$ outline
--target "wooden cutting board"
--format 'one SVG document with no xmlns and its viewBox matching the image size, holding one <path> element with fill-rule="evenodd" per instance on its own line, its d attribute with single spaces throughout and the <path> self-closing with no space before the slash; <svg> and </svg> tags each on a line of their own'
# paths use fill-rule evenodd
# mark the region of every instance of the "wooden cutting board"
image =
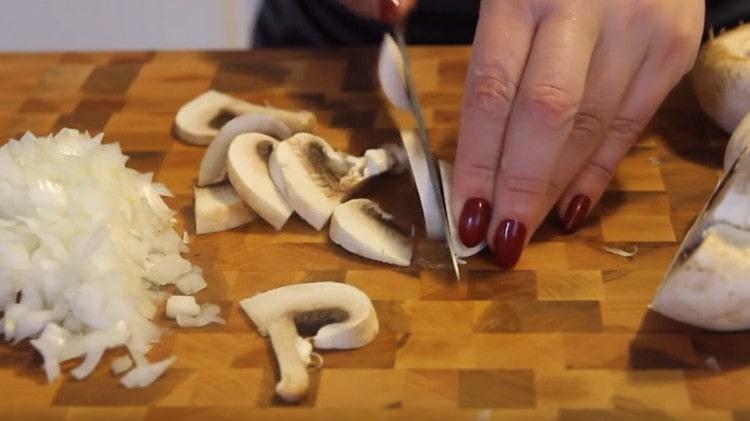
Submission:
<svg viewBox="0 0 750 421">
<path fill-rule="evenodd" d="M 564 235 L 554 217 L 539 230 L 514 271 L 497 270 L 487 253 L 468 260 L 461 283 L 454 283 L 446 270 L 415 267 L 401 271 L 348 254 L 295 216 L 279 234 L 261 220 L 229 232 L 193 237 L 189 258 L 205 269 L 210 287 L 198 294 L 199 300 L 220 302 L 228 325 L 178 331 L 170 320 L 157 320 L 168 330 L 149 357 L 154 360 L 170 354 L 177 356 L 175 366 L 161 379 L 145 390 L 124 390 L 108 370 L 110 361 L 122 351 L 110 352 L 91 378 L 78 382 L 68 374 L 49 385 L 28 344 L 0 346 L 0 419 L 167 419 L 189 417 L 199 419 L 298 419 L 314 416 L 320 419 L 479 419 L 534 418 L 603 419 L 623 416 L 642 418 L 750 418 L 750 334 L 715 334 L 692 329 L 651 312 L 646 308 L 682 236 L 716 183 L 726 135 L 713 126 L 699 111 L 687 83 L 673 93 L 618 170 L 617 177 L 584 228 L 574 235 Z M 405 122 L 386 107 L 374 77 L 376 50 L 137 53 L 0 54 L 0 139 L 7 139 L 28 130 L 42 135 L 66 126 L 105 134 L 106 141 L 119 141 L 135 169 L 151 171 L 177 195 L 169 203 L 178 213 L 179 225 L 194 233 L 191 191 L 204 149 L 177 142 L 172 130 L 173 115 L 182 103 L 212 87 L 255 102 L 314 111 L 319 121 L 318 133 L 336 146 L 357 153 L 370 146 L 398 140 L 397 127 Z M 272 396 L 276 377 L 272 352 L 239 308 L 238 301 L 257 292 L 292 283 L 316 280 L 344 281 L 363 289 L 374 300 L 382 331 L 371 345 L 356 351 L 324 352 L 325 367 L 312 373 L 310 396 L 296 408 L 285 405 Z M 452 160 L 457 135 L 459 107 L 469 51 L 462 46 L 412 49 L 415 76 L 437 156 Z M 415 224 L 420 221 L 419 205 L 408 175 L 379 179 L 366 191 Z M 604 252 L 604 245 L 640 250 L 630 259 Z"/>
</svg>

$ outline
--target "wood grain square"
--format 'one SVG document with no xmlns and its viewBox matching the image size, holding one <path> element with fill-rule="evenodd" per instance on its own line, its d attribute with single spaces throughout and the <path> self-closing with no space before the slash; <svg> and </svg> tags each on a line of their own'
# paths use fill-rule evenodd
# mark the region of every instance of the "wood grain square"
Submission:
<svg viewBox="0 0 750 421">
<path fill-rule="evenodd" d="M 696 353 L 705 358 L 704 362 L 708 368 L 708 358 L 713 359 L 717 364 L 721 370 L 728 370 L 741 369 L 750 365 L 750 348 L 746 346 L 750 338 L 750 334 L 743 332 L 736 333 L 700 333 L 690 335 L 693 347 Z"/>
<path fill-rule="evenodd" d="M 456 408 L 458 404 L 459 378 L 459 372 L 455 370 L 448 370 L 442 369 L 428 370 L 407 370 L 405 375 L 404 390 L 402 405 L 404 407 L 415 407 L 438 408 L 444 407 L 451 408 Z"/>
<path fill-rule="evenodd" d="M 603 297 L 603 283 L 601 271 L 591 270 L 587 271 L 581 270 L 560 271 L 548 270 L 536 271 L 536 298 L 540 300 L 549 301 L 554 301 L 601 300 Z"/>
<path fill-rule="evenodd" d="M 452 334 L 462 332 L 472 332 L 473 304 L 469 302 L 443 301 L 404 301 L 402 306 L 412 333 L 433 333 Z"/>
<path fill-rule="evenodd" d="M 565 365 L 565 355 L 563 347 L 563 341 L 561 335 L 556 333 L 525 333 L 521 334 L 509 333 L 496 333 L 488 334 L 480 333 L 474 335 L 474 346 L 476 350 L 477 368 L 488 369 L 495 369 L 499 368 L 508 369 L 520 368 L 529 369 L 562 369 Z"/>
<path fill-rule="evenodd" d="M 750 369 L 744 367 L 740 369 L 724 371 L 718 373 L 710 369 L 686 371 L 687 385 L 693 406 L 697 408 L 725 408 L 750 409 L 750 383 L 748 375 Z"/>
<path fill-rule="evenodd" d="M 525 249 L 514 270 L 564 270 L 569 269 L 569 263 L 566 252 L 566 244 L 562 242 L 538 242 L 532 241 Z"/>
<path fill-rule="evenodd" d="M 188 378 L 176 385 L 167 396 L 155 403 L 155 406 L 189 406 L 198 408 L 218 406 L 223 407 L 242 407 L 255 402 L 260 392 L 264 370 L 257 368 L 215 368 L 191 370 Z"/>
<path fill-rule="evenodd" d="M 308 370 L 309 382 L 307 392 L 299 402 L 293 403 L 287 402 L 275 393 L 275 388 L 280 380 L 280 375 L 277 366 L 270 370 L 264 370 L 260 384 L 257 400 L 246 402 L 252 406 L 256 406 L 261 408 L 272 407 L 282 407 L 291 408 L 295 407 L 308 408 L 315 406 L 321 377 L 321 370 Z"/>
<path fill-rule="evenodd" d="M 475 271 L 469 271 L 466 282 L 468 283 L 468 298 L 474 300 L 502 300 L 511 299 L 515 300 L 526 299 L 536 299 L 536 294 L 537 280 L 534 271 L 524 270 L 502 271 L 485 271 L 477 270 Z"/>
<path fill-rule="evenodd" d="M 419 276 L 413 274 L 382 270 L 362 271 L 353 270 L 346 272 L 346 283 L 354 286 L 362 290 L 373 300 L 418 300 L 420 296 L 420 283 Z"/>
<path fill-rule="evenodd" d="M 603 272 L 604 287 L 605 299 L 609 301 L 616 300 L 623 300 L 650 303 L 664 275 L 664 271 L 654 270 L 625 270 L 621 271 L 607 271 Z"/>
<path fill-rule="evenodd" d="M 662 178 L 658 158 L 656 152 L 652 149 L 634 149 L 626 156 L 617 168 L 613 183 L 609 186 L 608 190 L 627 191 L 664 191 L 665 187 Z"/>
<path fill-rule="evenodd" d="M 318 389 L 316 407 L 325 408 L 331 407 L 336 408 L 346 407 L 369 408 L 400 407 L 403 399 L 405 379 L 405 372 L 401 370 L 359 369 L 333 369 L 322 371 Z M 355 394 L 350 392 L 355 389 L 359 392 Z"/>
<path fill-rule="evenodd" d="M 148 407 L 133 406 L 135 407 L 72 407 L 67 409 L 65 419 L 67 421 L 82 421 L 101 420 L 105 419 L 109 421 L 139 421 L 144 420 L 147 415 Z M 27 419 L 38 419 L 31 417 Z"/>
<path fill-rule="evenodd" d="M 457 282 L 444 272 L 440 272 L 424 270 L 420 272 L 420 297 L 424 300 L 462 300 L 466 298 L 468 294 L 469 282 Z"/>
<path fill-rule="evenodd" d="M 453 332 L 449 333 L 413 333 L 404 338 L 406 342 L 401 346 L 396 355 L 395 368 L 421 369 L 448 368 L 454 369 L 459 368 L 475 368 L 477 359 L 472 334 L 464 332 Z"/>
<path fill-rule="evenodd" d="M 29 97 L 23 102 L 17 112 L 24 114 L 43 113 L 61 114 L 64 113 L 69 113 L 73 111 L 81 101 L 76 95 L 71 95 L 39 96 L 35 95 Z"/>
<path fill-rule="evenodd" d="M 614 409 L 572 409 L 564 408 L 559 411 L 559 420 L 564 421 L 586 421 L 590 420 L 595 421 L 636 420 L 696 420 L 727 421 L 732 420 L 732 414 L 727 411 L 707 410 L 679 410 L 652 408 L 633 408 L 626 407 Z"/>
<path fill-rule="evenodd" d="M 596 332 L 601 329 L 602 323 L 598 301 L 506 301 L 504 302 L 475 302 L 474 314 L 475 318 L 474 332 L 492 333 L 539 332 Z"/>
<path fill-rule="evenodd" d="M 59 64 L 49 68 L 45 75 L 39 82 L 35 89 L 35 93 L 48 95 L 53 94 L 57 95 L 62 94 L 76 94 L 95 68 L 90 64 Z"/>
<path fill-rule="evenodd" d="M 48 408 L 30 405 L 31 406 L 22 406 L 4 407 L 2 410 L 3 421 L 29 421 L 31 420 L 60 421 L 74 419 L 69 416 L 69 410 L 65 408 Z M 136 420 L 139 418 L 133 418 Z"/>
<path fill-rule="evenodd" d="M 27 357 L 24 365 L 19 366 L 20 361 L 16 360 L 5 361 L 14 364 L 7 367 L 0 368 L 0 408 L 5 407 L 36 406 L 49 406 L 53 401 L 63 381 L 59 379 L 50 384 L 46 384 L 46 379 L 40 361 L 35 358 L 33 362 Z"/>
<path fill-rule="evenodd" d="M 126 94 L 131 84 L 135 79 L 140 71 L 141 65 L 137 63 L 121 63 L 117 64 L 97 65 L 90 73 L 81 87 L 81 92 L 90 95 L 103 95 Z"/>
<path fill-rule="evenodd" d="M 626 269 L 665 270 L 674 255 L 678 246 L 677 242 L 655 243 L 638 243 L 638 253 L 631 258 L 626 258 L 612 254 L 604 250 L 604 245 L 616 246 L 630 251 L 635 244 L 608 244 L 597 241 L 572 241 L 565 244 L 571 269 L 582 270 L 600 270 L 604 271 Z"/>
<path fill-rule="evenodd" d="M 596 368 L 617 370 L 640 369 L 678 369 L 689 368 L 702 365 L 702 361 L 693 350 L 689 337 L 685 335 L 613 333 L 602 333 L 598 334 L 563 334 L 565 361 L 566 367 L 577 369 L 592 369 Z"/>
<path fill-rule="evenodd" d="M 520 408 L 536 406 L 536 388 L 533 370 L 460 370 L 459 375 L 459 406 L 463 408 Z"/>
<path fill-rule="evenodd" d="M 219 63 L 217 70 L 210 88 L 225 92 L 236 92 L 282 87 L 291 70 L 283 62 L 250 62 L 231 61 Z"/>
</svg>

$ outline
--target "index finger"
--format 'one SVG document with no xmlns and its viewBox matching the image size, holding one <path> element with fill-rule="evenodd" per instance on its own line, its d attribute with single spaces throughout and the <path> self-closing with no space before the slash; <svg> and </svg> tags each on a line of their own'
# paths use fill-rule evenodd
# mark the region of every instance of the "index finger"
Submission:
<svg viewBox="0 0 750 421">
<path fill-rule="evenodd" d="M 479 244 L 485 235 L 490 217 L 489 205 L 492 200 L 495 174 L 502 148 L 502 141 L 507 121 L 533 38 L 534 18 L 528 2 L 486 0 L 482 2 L 466 79 L 460 121 L 460 127 L 452 183 L 453 196 L 450 210 L 457 221 L 462 242 L 469 247 Z M 483 209 L 477 210 L 477 204 L 483 205 Z"/>
</svg>

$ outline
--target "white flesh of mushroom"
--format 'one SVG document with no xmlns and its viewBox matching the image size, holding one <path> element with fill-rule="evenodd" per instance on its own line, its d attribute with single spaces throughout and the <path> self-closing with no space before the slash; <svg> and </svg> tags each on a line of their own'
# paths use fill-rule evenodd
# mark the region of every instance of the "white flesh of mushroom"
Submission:
<svg viewBox="0 0 750 421">
<path fill-rule="evenodd" d="M 374 260 L 401 266 L 410 266 L 412 254 L 412 242 L 410 236 L 401 232 L 392 223 L 392 216 L 382 211 L 376 203 L 368 199 L 353 199 L 338 205 L 334 211 L 329 230 L 329 236 L 333 241 L 352 253 Z"/>
<path fill-rule="evenodd" d="M 202 234 L 228 230 L 245 224 L 255 219 L 257 216 L 243 201 L 231 185 L 218 185 L 220 186 L 202 187 L 194 187 L 196 234 Z"/>
<path fill-rule="evenodd" d="M 366 152 L 365 157 L 357 157 L 336 151 L 323 139 L 307 133 L 299 133 L 283 142 L 280 142 L 274 150 L 269 160 L 269 170 L 273 182 L 290 205 L 300 216 L 317 230 L 322 229 L 337 206 L 365 180 L 398 166 L 397 158 L 393 156 L 386 160 L 376 154 L 371 153 L 369 159 Z"/>
<path fill-rule="evenodd" d="M 732 132 L 750 108 L 750 24 L 745 24 L 722 34 L 706 42 L 702 48 L 693 70 L 693 81 L 698 99 L 703 109 L 718 125 L 728 132 Z"/>
<path fill-rule="evenodd" d="M 435 241 L 444 240 L 443 222 L 441 213 L 439 209 L 440 204 L 431 183 L 427 158 L 424 154 L 417 133 L 412 130 L 401 130 L 401 137 L 409 162 L 414 180 L 422 207 L 423 214 L 425 221 L 425 229 L 429 239 Z"/>
<path fill-rule="evenodd" d="M 310 362 L 310 347 L 306 346 L 297 332 L 295 320 L 300 318 L 315 319 L 317 313 L 322 314 L 320 322 L 332 322 L 321 327 L 311 339 L 313 347 L 324 349 L 348 349 L 361 347 L 371 342 L 378 332 L 379 328 L 377 317 L 371 301 L 364 292 L 350 285 L 333 282 L 317 282 L 286 286 L 255 295 L 240 302 L 242 309 L 246 312 L 258 329 L 261 335 L 269 336 L 278 361 L 281 378 L 276 387 L 276 393 L 286 401 L 295 402 L 303 398 L 309 384 L 307 366 Z M 339 320 L 330 316 L 333 311 L 337 312 Z"/>
<path fill-rule="evenodd" d="M 272 152 L 278 144 L 277 140 L 263 134 L 245 134 L 237 137 L 231 145 L 229 149 L 227 166 L 230 181 L 244 202 L 277 230 L 281 229 L 293 212 L 287 201 L 272 181 L 268 166 L 268 160 Z"/>
<path fill-rule="evenodd" d="M 487 246 L 485 241 L 483 241 L 474 247 L 468 248 L 464 246 L 460 239 L 453 216 L 454 214 L 451 210 L 451 183 L 453 166 L 449 163 L 441 160 L 439 163 L 440 174 L 445 205 L 449 215 L 448 221 L 451 232 L 451 238 L 453 242 L 452 249 L 456 254 L 459 257 L 463 258 L 472 256 L 478 253 Z"/>
<path fill-rule="evenodd" d="M 214 90 L 210 90 L 189 101 L 180 108 L 176 116 L 175 127 L 178 136 L 186 142 L 198 145 L 207 145 L 218 133 L 220 128 L 228 121 L 237 116 L 248 113 L 263 114 L 281 121 L 293 132 L 307 132 L 312 131 L 315 125 L 315 117 L 312 113 L 304 111 L 300 112 L 293 112 L 265 106 L 255 105 L 223 93 Z"/>
<path fill-rule="evenodd" d="M 271 117 L 258 114 L 245 114 L 235 118 L 224 125 L 219 132 L 214 140 L 209 144 L 200 164 L 197 185 L 204 186 L 221 182 L 226 178 L 227 154 L 231 144 L 236 137 L 244 133 L 259 133 L 271 136 L 277 139 L 285 139 L 291 136 L 291 131 L 284 123 Z"/>
<path fill-rule="evenodd" d="M 411 106 L 407 91 L 403 56 L 397 44 L 390 34 L 385 34 L 383 38 L 379 52 L 378 63 L 378 74 L 379 82 L 384 93 L 391 103 L 402 109 L 407 109 Z"/>
</svg>

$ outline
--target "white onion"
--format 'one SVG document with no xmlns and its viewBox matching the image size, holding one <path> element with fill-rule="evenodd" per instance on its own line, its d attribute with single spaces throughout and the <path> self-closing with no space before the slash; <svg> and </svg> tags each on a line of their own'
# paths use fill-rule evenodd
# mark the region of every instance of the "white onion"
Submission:
<svg viewBox="0 0 750 421">
<path fill-rule="evenodd" d="M 125 372 L 129 370 L 133 367 L 133 360 L 127 355 L 118 358 L 113 361 L 111 365 L 111 369 L 113 373 L 117 375 Z"/>
<path fill-rule="evenodd" d="M 224 319 L 220 317 L 220 307 L 215 304 L 207 304 L 200 305 L 200 312 L 195 316 L 184 314 L 177 314 L 176 317 L 177 324 L 181 327 L 202 327 L 211 323 L 215 323 L 223 325 L 226 323 Z"/>
<path fill-rule="evenodd" d="M 166 313 L 167 317 L 174 318 L 179 314 L 190 316 L 197 316 L 200 311 L 200 308 L 196 302 L 195 298 L 191 296 L 183 296 L 173 295 L 167 300 L 166 307 Z"/>
<path fill-rule="evenodd" d="M 151 320 L 168 293 L 157 290 L 159 286 L 181 281 L 185 290 L 196 291 L 206 286 L 199 271 L 179 254 L 187 251 L 186 241 L 172 229 L 175 214 L 161 198 L 172 195 L 163 184 L 153 182 L 153 174 L 144 174 L 126 167 L 127 158 L 116 143 L 102 144 L 102 135 L 94 137 L 65 128 L 55 135 L 38 138 L 29 133 L 0 147 L 0 312 L 4 313 L 0 328 L 6 339 L 16 342 L 28 338 L 44 359 L 44 368 L 49 382 L 60 376 L 59 362 L 84 357 L 82 363 L 71 372 L 77 378 L 84 378 L 92 372 L 107 349 L 126 346 L 138 366 L 122 379 L 126 387 L 146 385 L 161 375 L 174 359 L 150 365 L 145 357 L 153 344 L 159 340 L 160 330 Z M 191 274 L 198 274 L 203 285 L 194 277 L 184 279 Z"/>
</svg>

